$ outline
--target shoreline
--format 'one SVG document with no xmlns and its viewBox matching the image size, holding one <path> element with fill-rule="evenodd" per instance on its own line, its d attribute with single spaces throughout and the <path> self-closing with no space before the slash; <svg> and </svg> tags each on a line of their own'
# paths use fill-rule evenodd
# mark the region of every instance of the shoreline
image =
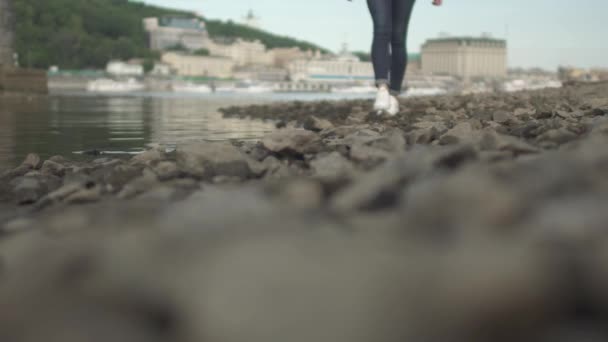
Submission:
<svg viewBox="0 0 608 342">
<path fill-rule="evenodd" d="M 20 166 L 0 174 L 0 302 L 7 312 L 0 322 L 0 338 L 15 327 L 37 326 L 47 318 L 37 312 L 53 312 L 56 318 L 45 333 L 57 335 L 76 312 L 87 312 L 86 323 L 71 327 L 75 334 L 90 335 L 93 324 L 122 323 L 112 336 L 132 341 L 175 341 L 212 340 L 249 341 L 288 340 L 293 336 L 306 336 L 308 340 L 342 342 L 393 341 L 396 335 L 416 340 L 459 341 L 511 339 L 549 340 L 563 332 L 603 332 L 602 312 L 608 308 L 605 271 L 608 218 L 608 86 L 605 82 L 530 92 L 404 99 L 399 117 L 380 117 L 368 112 L 371 100 L 299 102 L 224 108 L 225 117 L 276 120 L 281 128 L 257 142 L 203 142 L 178 145 L 174 152 L 156 148 L 125 160 L 102 157 L 90 162 L 74 162 L 58 156 L 43 160 L 31 153 Z M 168 331 L 142 322 L 159 313 L 176 323 Z M 591 309 L 588 323 L 580 326 L 579 298 Z"/>
</svg>

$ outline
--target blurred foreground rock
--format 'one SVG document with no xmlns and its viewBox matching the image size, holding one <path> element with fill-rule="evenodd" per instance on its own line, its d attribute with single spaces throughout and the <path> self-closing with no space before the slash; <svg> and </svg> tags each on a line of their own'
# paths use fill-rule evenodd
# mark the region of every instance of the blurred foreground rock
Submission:
<svg viewBox="0 0 608 342">
<path fill-rule="evenodd" d="M 608 84 L 598 84 L 535 92 L 476 96 L 408 99 L 400 116 L 391 119 L 366 113 L 367 101 L 300 103 L 226 110 L 226 114 L 294 122 L 259 142 L 209 142 L 179 146 L 174 152 L 156 148 L 129 160 L 103 158 L 84 163 L 56 157 L 43 161 L 33 153 L 18 167 L 0 174 L 0 341 L 22 342 L 137 341 L 329 342 L 480 341 L 607 341 L 608 330 Z"/>
</svg>

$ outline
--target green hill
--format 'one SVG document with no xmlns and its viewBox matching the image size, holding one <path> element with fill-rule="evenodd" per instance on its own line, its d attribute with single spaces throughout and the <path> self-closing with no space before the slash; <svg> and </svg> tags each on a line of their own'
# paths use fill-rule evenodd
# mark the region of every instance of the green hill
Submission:
<svg viewBox="0 0 608 342">
<path fill-rule="evenodd" d="M 103 68 L 109 59 L 126 59 L 138 57 L 147 59 L 158 58 L 158 54 L 147 48 L 147 36 L 142 25 L 142 19 L 146 17 L 172 15 L 193 16 L 188 12 L 152 6 L 137 2 L 125 0 L 13 0 L 16 19 L 16 39 L 15 43 L 21 65 L 29 67 L 44 68 L 54 65 L 64 69 Z M 212 37 L 241 38 L 249 40 L 259 40 L 270 48 L 295 46 L 305 49 L 323 49 L 313 44 L 253 29 L 230 22 L 224 22 L 216 20 L 207 20 L 209 33 Z"/>
</svg>

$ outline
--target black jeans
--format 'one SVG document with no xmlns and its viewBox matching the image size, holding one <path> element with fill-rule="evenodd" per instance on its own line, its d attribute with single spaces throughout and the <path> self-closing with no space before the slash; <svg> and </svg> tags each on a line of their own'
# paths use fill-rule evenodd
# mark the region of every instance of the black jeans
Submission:
<svg viewBox="0 0 608 342">
<path fill-rule="evenodd" d="M 369 9 L 373 19 L 374 27 L 374 36 L 372 48 L 372 58 L 377 84 L 385 84 L 389 85 L 391 92 L 395 95 L 400 93 L 406 70 L 407 64 L 407 49 L 406 42 L 409 23 L 415 0 L 367 0 Z"/>
</svg>

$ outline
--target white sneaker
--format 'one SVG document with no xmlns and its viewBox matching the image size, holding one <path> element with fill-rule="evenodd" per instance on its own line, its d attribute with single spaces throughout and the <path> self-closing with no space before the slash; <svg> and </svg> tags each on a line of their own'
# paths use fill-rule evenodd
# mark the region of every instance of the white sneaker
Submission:
<svg viewBox="0 0 608 342">
<path fill-rule="evenodd" d="M 377 94 L 375 103 L 374 104 L 374 110 L 381 114 L 381 112 L 388 111 L 391 105 L 391 96 L 388 89 L 384 87 L 380 87 Z"/>
<path fill-rule="evenodd" d="M 386 110 L 387 114 L 391 116 L 395 116 L 400 110 L 400 104 L 398 100 L 395 96 L 390 96 L 390 105 L 388 109 Z"/>
</svg>

